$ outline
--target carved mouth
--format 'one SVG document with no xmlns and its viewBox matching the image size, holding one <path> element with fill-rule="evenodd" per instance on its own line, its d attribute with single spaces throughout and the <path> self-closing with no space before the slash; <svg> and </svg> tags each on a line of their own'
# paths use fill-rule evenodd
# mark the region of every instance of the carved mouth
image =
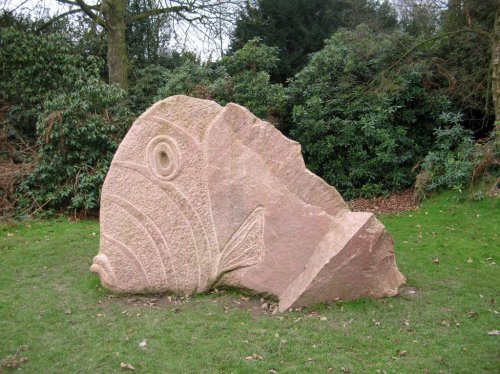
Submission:
<svg viewBox="0 0 500 374">
<path fill-rule="evenodd" d="M 118 292 L 121 290 L 118 286 L 118 282 L 107 256 L 103 254 L 99 254 L 93 258 L 93 263 L 90 268 L 90 271 L 96 273 L 99 277 L 102 283 L 105 287 L 113 290 Z"/>
</svg>

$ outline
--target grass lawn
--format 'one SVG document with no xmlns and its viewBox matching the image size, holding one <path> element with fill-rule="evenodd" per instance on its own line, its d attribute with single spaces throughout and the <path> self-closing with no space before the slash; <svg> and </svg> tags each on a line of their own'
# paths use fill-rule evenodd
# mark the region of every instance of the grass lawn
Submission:
<svg viewBox="0 0 500 374">
<path fill-rule="evenodd" d="M 465 373 L 500 373 L 500 336 L 491 336 L 487 333 L 500 328 L 500 200 L 456 203 L 451 194 L 442 194 L 425 202 L 418 211 L 380 217 L 394 238 L 398 265 L 407 278 L 407 286 L 400 296 L 388 299 L 335 303 L 282 314 L 266 313 L 261 307 L 262 301 L 231 291 L 213 293 L 184 300 L 170 300 L 166 297 L 117 297 L 108 295 L 99 285 L 97 277 L 87 270 L 98 250 L 98 221 L 71 222 L 63 219 L 0 226 L 0 373 L 15 371 L 5 365 L 19 364 L 16 371 L 31 373 L 103 373 L 126 372 L 121 363 L 133 365 L 137 373 Z M 145 340 L 146 347 L 138 346 Z"/>
</svg>

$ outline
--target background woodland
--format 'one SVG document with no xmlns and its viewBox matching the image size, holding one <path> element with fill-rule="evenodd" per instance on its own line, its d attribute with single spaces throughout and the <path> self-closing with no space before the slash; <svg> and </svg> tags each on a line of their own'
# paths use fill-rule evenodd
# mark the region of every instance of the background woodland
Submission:
<svg viewBox="0 0 500 374">
<path fill-rule="evenodd" d="M 135 118 L 156 101 L 177 93 L 214 100 L 222 105 L 233 101 L 247 107 L 256 115 L 272 123 L 287 136 L 300 142 L 307 166 L 339 190 L 346 199 L 383 195 L 414 187 L 418 198 L 444 188 L 479 199 L 498 192 L 499 171 L 500 91 L 500 5 L 498 0 L 321 0 L 191 1 L 103 0 L 95 5 L 78 0 L 57 0 L 68 6 L 65 12 L 55 16 L 37 7 L 38 12 L 5 8 L 0 14 L 0 214 L 17 218 L 66 212 L 78 215 L 94 214 L 98 209 L 100 189 L 115 150 Z M 183 47 L 181 33 L 197 33 L 214 43 L 217 56 L 201 56 Z M 224 48 L 224 35 L 229 35 L 229 47 Z"/>
</svg>

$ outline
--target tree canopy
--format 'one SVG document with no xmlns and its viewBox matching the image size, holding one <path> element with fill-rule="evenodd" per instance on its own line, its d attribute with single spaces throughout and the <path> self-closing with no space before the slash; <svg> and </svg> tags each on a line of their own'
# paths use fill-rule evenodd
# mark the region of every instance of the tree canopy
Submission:
<svg viewBox="0 0 500 374">
<path fill-rule="evenodd" d="M 421 195 L 441 188 L 465 189 L 480 182 L 498 189 L 500 156 L 500 5 L 497 0 L 265 0 L 101 0 L 96 3 L 83 0 L 57 0 L 68 7 L 64 13 L 54 16 L 16 11 L 2 11 L 0 18 L 0 208 L 24 213 L 64 211 L 83 212 L 98 210 L 100 188 L 114 151 L 134 118 L 156 101 L 170 95 L 183 94 L 213 100 L 223 105 L 229 102 L 238 102 L 300 143 L 307 166 L 349 198 L 390 193 L 415 185 Z M 183 48 L 181 35 L 209 37 L 219 54 L 204 57 Z M 231 36 L 229 50 L 226 46 L 228 31 Z"/>
<path fill-rule="evenodd" d="M 387 2 L 380 3 L 370 0 L 260 0 L 253 2 L 247 2 L 244 10 L 240 13 L 231 41 L 230 50 L 234 52 L 239 49 L 248 41 L 258 37 L 267 45 L 278 48 L 280 62 L 272 74 L 272 79 L 277 82 L 284 83 L 293 76 L 305 65 L 310 54 L 319 50 L 324 46 L 324 42 L 332 33 L 340 28 L 352 28 L 361 23 L 365 23 L 376 29 L 390 29 L 396 26 L 397 22 L 395 13 Z"/>
</svg>

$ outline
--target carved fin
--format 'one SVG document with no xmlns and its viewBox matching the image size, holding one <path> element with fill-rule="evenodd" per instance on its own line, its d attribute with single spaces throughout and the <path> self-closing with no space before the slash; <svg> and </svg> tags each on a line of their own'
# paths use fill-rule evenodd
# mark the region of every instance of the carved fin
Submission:
<svg viewBox="0 0 500 374">
<path fill-rule="evenodd" d="M 241 268 L 257 265 L 263 260 L 264 254 L 264 218 L 265 208 L 261 207 L 257 207 L 247 218 L 227 243 L 221 253 L 218 269 L 218 275 Z"/>
</svg>

